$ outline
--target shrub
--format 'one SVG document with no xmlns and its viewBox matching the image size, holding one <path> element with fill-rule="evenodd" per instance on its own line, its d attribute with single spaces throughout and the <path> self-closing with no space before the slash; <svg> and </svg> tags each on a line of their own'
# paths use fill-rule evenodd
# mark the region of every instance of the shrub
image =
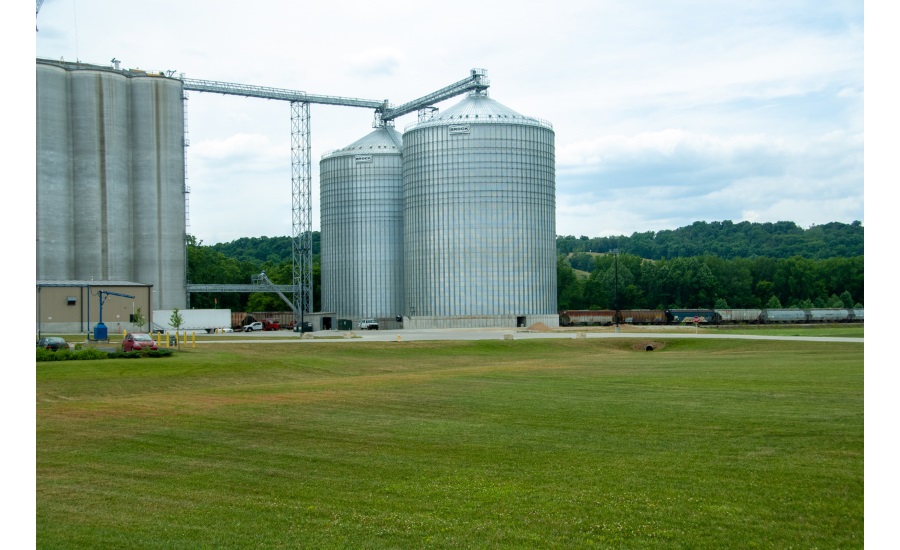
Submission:
<svg viewBox="0 0 900 550">
<path fill-rule="evenodd" d="M 108 358 L 108 353 L 94 348 L 84 348 L 79 350 L 72 354 L 74 359 L 85 360 L 105 359 Z"/>
<path fill-rule="evenodd" d="M 67 349 L 54 351 L 43 348 L 36 348 L 36 361 L 58 361 L 72 359 L 72 353 Z"/>
<path fill-rule="evenodd" d="M 108 353 L 94 348 L 81 348 L 74 352 L 67 349 L 57 351 L 53 351 L 42 348 L 37 348 L 36 358 L 36 362 L 49 361 L 82 360 L 91 360 L 104 359 L 108 358 Z"/>
</svg>

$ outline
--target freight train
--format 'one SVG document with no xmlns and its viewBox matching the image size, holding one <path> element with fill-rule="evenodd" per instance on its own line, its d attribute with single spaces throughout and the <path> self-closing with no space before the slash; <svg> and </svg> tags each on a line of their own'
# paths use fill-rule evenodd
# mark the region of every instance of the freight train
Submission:
<svg viewBox="0 0 900 550">
<path fill-rule="evenodd" d="M 812 308 L 806 309 L 790 308 L 766 309 L 681 309 L 659 310 L 584 310 L 565 310 L 560 312 L 560 326 L 580 326 L 597 325 L 606 326 L 614 324 L 656 325 L 701 324 L 707 325 L 736 324 L 834 323 L 864 322 L 864 308 Z"/>
</svg>

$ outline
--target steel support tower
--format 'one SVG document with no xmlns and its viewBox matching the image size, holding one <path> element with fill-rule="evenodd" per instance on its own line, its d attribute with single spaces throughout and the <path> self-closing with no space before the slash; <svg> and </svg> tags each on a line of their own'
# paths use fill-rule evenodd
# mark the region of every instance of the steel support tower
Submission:
<svg viewBox="0 0 900 550">
<path fill-rule="evenodd" d="M 292 300 L 295 318 L 299 312 L 299 322 L 303 322 L 303 314 L 314 311 L 312 271 L 312 205 L 310 123 L 309 102 L 291 101 L 291 147 L 292 169 L 292 284 L 295 289 Z M 296 327 L 298 319 L 294 319 Z"/>
</svg>

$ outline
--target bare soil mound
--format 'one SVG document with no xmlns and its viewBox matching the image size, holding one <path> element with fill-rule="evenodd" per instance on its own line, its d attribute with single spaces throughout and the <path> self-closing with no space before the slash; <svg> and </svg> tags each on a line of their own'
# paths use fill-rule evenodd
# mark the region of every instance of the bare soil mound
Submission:
<svg viewBox="0 0 900 550">
<path fill-rule="evenodd" d="M 550 332 L 554 329 L 541 322 L 539 322 L 531 325 L 528 329 L 529 331 L 546 332 Z"/>
<path fill-rule="evenodd" d="M 662 342 L 650 341 L 640 341 L 636 342 L 632 345 L 632 349 L 636 351 L 655 351 L 660 350 L 664 348 L 666 344 Z"/>
</svg>

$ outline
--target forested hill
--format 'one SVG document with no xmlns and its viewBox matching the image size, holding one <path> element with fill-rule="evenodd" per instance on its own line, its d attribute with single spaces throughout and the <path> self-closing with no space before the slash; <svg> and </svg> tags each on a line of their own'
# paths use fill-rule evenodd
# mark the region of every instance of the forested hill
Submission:
<svg viewBox="0 0 900 550">
<path fill-rule="evenodd" d="M 855 257 L 864 255 L 864 229 L 859 221 L 848 224 L 836 222 L 815 226 L 804 230 L 792 222 L 760 223 L 723 221 L 719 222 L 698 222 L 689 226 L 656 232 L 651 231 L 624 236 L 611 237 L 557 236 L 557 252 L 564 254 L 579 252 L 607 252 L 616 248 L 621 253 L 649 259 L 707 256 L 716 256 L 726 259 L 763 257 L 776 258 L 788 258 L 798 256 L 810 259 L 823 259 L 839 257 Z M 210 246 L 213 250 L 240 261 L 280 263 L 291 260 L 291 239 L 287 236 L 275 237 L 244 237 L 228 243 L 220 243 Z M 320 233 L 313 231 L 313 255 L 319 254 Z"/>
<path fill-rule="evenodd" d="M 630 236 L 607 237 L 557 236 L 557 252 L 565 254 L 576 252 L 606 252 L 615 249 L 624 254 L 629 254 L 647 259 L 653 259 L 706 256 L 716 256 L 725 259 L 764 257 L 773 258 L 787 258 L 798 256 L 809 259 L 846 258 L 864 255 L 864 228 L 858 220 L 850 224 L 836 222 L 815 226 L 804 230 L 792 222 L 762 223 L 741 222 L 735 223 L 726 220 L 719 222 L 695 222 L 691 225 L 673 230 L 654 232 L 634 233 Z"/>
<path fill-rule="evenodd" d="M 218 243 L 211 246 L 212 249 L 223 254 L 228 257 L 242 261 L 257 262 L 269 262 L 276 264 L 291 260 L 292 254 L 292 247 L 291 238 L 287 236 L 273 237 L 244 237 L 228 243 Z M 313 254 L 319 254 L 320 238 L 320 232 L 314 231 L 312 236 Z"/>
</svg>

